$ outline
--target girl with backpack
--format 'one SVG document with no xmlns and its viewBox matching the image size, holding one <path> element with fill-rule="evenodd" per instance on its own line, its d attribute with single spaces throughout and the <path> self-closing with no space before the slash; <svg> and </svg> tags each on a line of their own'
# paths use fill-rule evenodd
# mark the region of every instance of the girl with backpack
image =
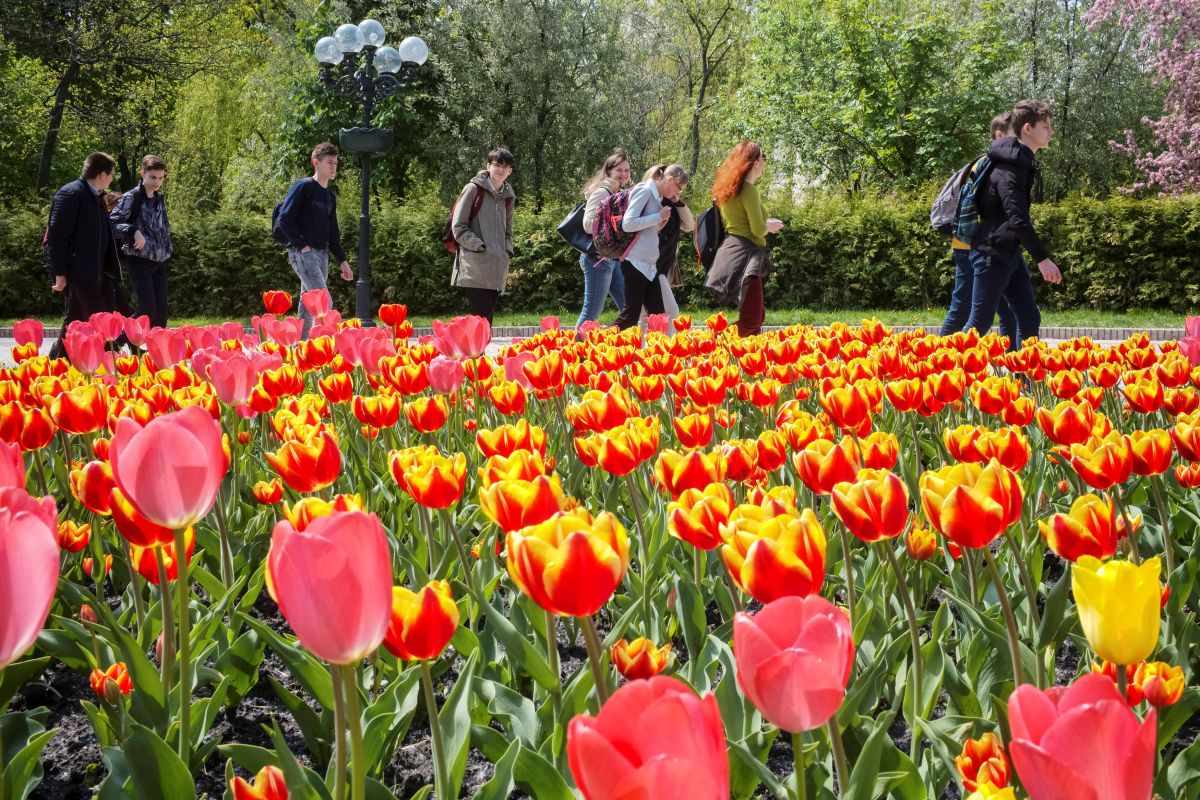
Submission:
<svg viewBox="0 0 1200 800">
<path fill-rule="evenodd" d="M 739 305 L 738 334 L 743 337 L 760 334 L 765 315 L 764 299 L 762 282 L 772 269 L 765 235 L 778 232 L 784 227 L 781 220 L 766 217 L 756 185 L 765 168 L 765 157 L 760 145 L 744 139 L 733 148 L 717 171 L 712 192 L 719 208 L 726 235 L 717 252 L 705 283 L 722 303 Z"/>
<path fill-rule="evenodd" d="M 585 322 L 598 320 L 603 310 L 606 294 L 611 296 L 620 313 L 624 303 L 624 284 L 618 260 L 602 258 L 593 252 L 580 253 L 579 261 L 584 277 L 584 290 L 582 310 L 575 327 L 579 329 Z M 597 211 L 601 202 L 622 189 L 630 182 L 631 168 L 626 152 L 621 148 L 616 148 L 593 177 L 585 184 L 582 191 L 586 201 L 582 224 L 585 231 L 593 232 Z"/>
<path fill-rule="evenodd" d="M 658 278 L 659 232 L 671 217 L 673 209 L 663 204 L 663 198 L 677 197 L 690 181 L 686 171 L 679 165 L 652 168 L 649 178 L 631 189 L 626 212 L 621 222 L 621 228 L 627 233 L 634 233 L 635 237 L 625 254 L 621 264 L 621 270 L 625 286 L 625 304 L 615 323 L 622 330 L 635 326 L 644 307 L 648 314 L 664 313 L 663 299 Z"/>
<path fill-rule="evenodd" d="M 512 253 L 512 227 L 515 193 L 508 181 L 513 171 L 514 159 L 512 153 L 504 146 L 489 151 L 486 166 L 464 187 L 455 206 L 451 221 L 453 236 L 458 245 L 450 284 L 463 289 L 467 296 L 470 314 L 492 321 L 498 297 L 505 287 Z"/>
<path fill-rule="evenodd" d="M 695 228 L 695 219 L 691 211 L 678 193 L 673 196 L 663 196 L 662 201 L 663 206 L 671 209 L 671 215 L 658 233 L 659 243 L 659 254 L 657 264 L 657 275 L 664 311 L 670 321 L 679 315 L 679 307 L 673 292 L 673 287 L 682 285 L 682 278 L 678 263 L 678 244 L 682 232 L 693 232 Z M 668 165 L 659 163 L 650 167 L 643 176 L 643 181 L 652 180 L 654 175 L 662 172 Z"/>
</svg>

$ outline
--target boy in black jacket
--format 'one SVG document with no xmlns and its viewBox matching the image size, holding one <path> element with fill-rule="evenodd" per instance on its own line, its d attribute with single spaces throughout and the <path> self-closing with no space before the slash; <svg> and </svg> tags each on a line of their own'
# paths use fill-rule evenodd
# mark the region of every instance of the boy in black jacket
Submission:
<svg viewBox="0 0 1200 800">
<path fill-rule="evenodd" d="M 970 317 L 966 326 L 984 334 L 990 329 L 1002 297 L 1008 301 L 1016 317 L 1016 330 L 1009 348 L 1016 349 L 1024 339 L 1039 335 L 1040 315 L 1028 271 L 1021 253 L 1022 246 L 1035 259 L 1044 279 L 1055 284 L 1062 282 L 1062 275 L 1034 228 L 1029 215 L 1031 192 L 1038 173 L 1034 154 L 1047 146 L 1053 133 L 1050 106 L 1042 101 L 1025 100 L 1017 104 L 1012 115 L 1013 135 L 994 140 L 988 151 L 992 169 L 979 195 L 980 227 L 973 240 L 970 259 L 974 274 Z"/>
</svg>

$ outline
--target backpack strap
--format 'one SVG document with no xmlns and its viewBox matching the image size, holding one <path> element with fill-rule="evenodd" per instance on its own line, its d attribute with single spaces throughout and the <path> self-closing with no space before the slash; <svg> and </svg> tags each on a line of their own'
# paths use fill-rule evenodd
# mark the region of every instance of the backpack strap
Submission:
<svg viewBox="0 0 1200 800">
<path fill-rule="evenodd" d="M 468 186 L 474 186 L 475 190 L 475 194 L 473 198 L 469 216 L 469 221 L 475 219 L 481 208 L 483 200 L 483 193 L 481 189 L 478 185 L 472 183 Z"/>
</svg>

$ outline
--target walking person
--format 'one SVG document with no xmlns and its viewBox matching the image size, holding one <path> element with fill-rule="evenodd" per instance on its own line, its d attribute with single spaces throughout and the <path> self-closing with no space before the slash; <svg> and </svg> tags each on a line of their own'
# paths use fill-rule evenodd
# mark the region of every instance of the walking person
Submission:
<svg viewBox="0 0 1200 800">
<path fill-rule="evenodd" d="M 670 165 L 652 170 L 648 179 L 638 184 L 631 190 L 625 216 L 620 225 L 626 233 L 637 234 L 620 264 L 625 288 L 624 306 L 615 323 L 622 330 L 636 326 L 644 307 L 648 314 L 664 313 L 661 285 L 658 279 L 659 233 L 673 214 L 673 208 L 663 205 L 663 197 L 678 196 L 691 179 L 680 165 Z"/>
<path fill-rule="evenodd" d="M 584 322 L 599 320 L 604 307 L 606 296 L 611 296 L 619 314 L 624 304 L 624 283 L 619 261 L 615 259 L 603 259 L 593 252 L 580 253 L 579 263 L 584 277 L 583 305 L 575 327 L 580 328 Z M 626 152 L 620 148 L 616 148 L 593 177 L 582 187 L 586 202 L 582 224 L 585 232 L 593 232 L 597 212 L 601 202 L 624 187 L 630 182 L 631 168 Z"/>
<path fill-rule="evenodd" d="M 295 182 L 279 208 L 278 227 L 287 246 L 289 263 L 301 281 L 301 293 L 327 288 L 330 253 L 338 260 L 341 279 L 351 281 L 354 277 L 342 245 L 336 211 L 336 198 L 328 184 L 337 177 L 339 150 L 334 144 L 326 142 L 316 146 L 311 155 L 313 175 Z M 299 305 L 299 313 L 303 322 L 302 337 L 308 339 L 314 319 L 302 301 Z"/>
<path fill-rule="evenodd" d="M 1033 226 L 1029 213 L 1032 188 L 1039 174 L 1034 155 L 1048 145 L 1053 134 L 1050 105 L 1042 101 L 1026 100 L 1017 104 L 1012 114 L 1012 135 L 995 140 L 989 148 L 990 172 L 978 193 L 979 227 L 972 239 L 969 255 L 974 274 L 970 316 L 966 325 L 984 335 L 990 328 L 1001 299 L 1007 299 L 1015 316 L 1015 333 L 1010 339 L 1010 349 L 1016 350 L 1025 339 L 1040 335 L 1040 313 L 1021 249 L 1029 251 L 1045 280 L 1054 284 L 1061 283 L 1062 275 Z"/>
<path fill-rule="evenodd" d="M 719 209 L 726 236 L 717 252 L 705 283 L 722 303 L 729 305 L 738 302 L 739 318 L 735 324 L 741 337 L 760 334 L 765 317 L 763 282 L 772 269 L 765 235 L 777 233 L 783 228 L 783 221 L 766 217 L 756 183 L 765 171 L 765 156 L 760 146 L 752 141 L 744 140 L 734 146 L 718 170 L 714 182 L 712 193 Z"/>
<path fill-rule="evenodd" d="M 663 206 L 671 209 L 671 213 L 658 233 L 659 243 L 659 255 L 657 263 L 657 276 L 664 312 L 669 322 L 679 315 L 679 307 L 672 288 L 683 284 L 678 262 L 678 250 L 679 240 L 682 232 L 693 232 L 695 228 L 695 219 L 690 209 L 681 199 L 679 192 L 672 196 L 663 196 L 662 201 Z M 656 164 L 649 168 L 643 176 L 643 181 L 652 179 L 653 175 L 666 168 L 666 164 Z"/>
<path fill-rule="evenodd" d="M 104 152 L 94 152 L 86 157 L 80 178 L 66 184 L 57 191 L 52 201 L 46 235 L 46 257 L 55 292 L 67 292 L 66 310 L 61 334 L 49 353 L 51 359 L 65 356 L 64 336 L 71 321 L 86 321 L 93 313 L 117 311 L 121 268 L 115 234 L 104 203 L 104 195 L 114 177 L 115 160 Z"/>
<path fill-rule="evenodd" d="M 165 199 L 160 193 L 165 178 L 166 164 L 159 156 L 146 155 L 142 160 L 139 172 L 141 179 L 138 186 L 122 195 L 110 213 L 119 240 L 125 274 L 133 288 L 137 301 L 137 313 L 147 315 L 151 327 L 167 328 L 167 264 L 172 254 L 172 245 Z"/>
<path fill-rule="evenodd" d="M 952 236 L 951 244 L 955 275 L 949 307 L 940 330 L 940 336 L 946 336 L 964 330 L 970 313 L 974 274 L 969 255 L 971 246 Z M 1015 317 L 1007 300 L 1002 297 L 997 307 L 1000 334 L 1009 338 L 1011 344 L 1016 334 Z M 992 142 L 1011 134 L 1012 111 L 1005 111 L 993 118 L 990 128 Z"/>
<path fill-rule="evenodd" d="M 458 245 L 450 285 L 462 288 L 467 296 L 469 313 L 492 321 L 499 295 L 505 288 L 513 250 L 512 239 L 515 193 L 508 181 L 513 172 L 514 156 L 505 146 L 499 146 L 488 153 L 486 166 L 463 188 L 452 214 L 451 227 L 454 238 Z"/>
</svg>

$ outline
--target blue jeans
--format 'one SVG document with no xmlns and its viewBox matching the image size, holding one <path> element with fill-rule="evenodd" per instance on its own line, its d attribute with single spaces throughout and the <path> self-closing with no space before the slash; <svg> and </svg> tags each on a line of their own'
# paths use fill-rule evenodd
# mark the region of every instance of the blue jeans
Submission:
<svg viewBox="0 0 1200 800">
<path fill-rule="evenodd" d="M 975 250 L 970 250 L 970 262 L 974 271 L 974 279 L 970 315 L 966 328 L 974 328 L 982 335 L 988 333 L 1001 300 L 1007 301 L 1015 317 L 1015 331 L 1010 340 L 1010 350 L 1016 350 L 1026 338 L 1039 335 L 1040 325 L 1040 313 L 1033 290 L 1029 272 L 1020 249 L 1007 263 L 996 262 L 994 258 Z"/>
<path fill-rule="evenodd" d="M 584 277 L 584 294 L 582 310 L 575 327 L 580 327 L 584 322 L 598 320 L 603 310 L 606 296 L 611 296 L 619 313 L 624 307 L 624 282 L 618 260 L 600 260 L 595 256 L 582 252 L 579 261 Z"/>
<path fill-rule="evenodd" d="M 941 327 L 940 336 L 947 336 L 966 329 L 971 308 L 974 279 L 974 270 L 970 261 L 970 250 L 952 249 L 955 272 L 954 285 L 950 300 L 950 305 Z M 1008 301 L 1002 297 L 997 307 L 1000 333 L 1012 340 L 1015 332 L 1016 320 Z"/>
<path fill-rule="evenodd" d="M 329 265 L 329 251 L 312 249 L 305 253 L 296 248 L 288 248 L 289 263 L 301 281 L 301 292 L 327 288 Z M 313 323 L 313 318 L 302 302 L 298 302 L 299 308 L 299 315 L 303 322 L 302 338 L 307 340 Z"/>
<path fill-rule="evenodd" d="M 137 313 L 146 315 L 149 319 L 150 326 L 166 328 L 167 324 L 167 263 L 157 262 L 126 254 L 123 258 L 125 273 L 134 290 L 137 300 Z"/>
</svg>

